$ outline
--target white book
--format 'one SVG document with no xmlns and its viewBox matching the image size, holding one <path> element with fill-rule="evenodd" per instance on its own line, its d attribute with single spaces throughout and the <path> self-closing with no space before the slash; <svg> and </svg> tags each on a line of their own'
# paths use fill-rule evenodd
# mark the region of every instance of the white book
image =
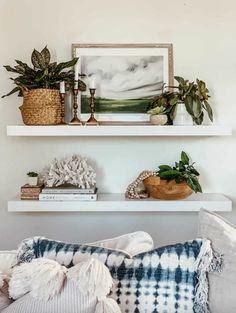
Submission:
<svg viewBox="0 0 236 313">
<path fill-rule="evenodd" d="M 43 194 L 92 194 L 96 193 L 97 189 L 96 187 L 83 189 L 81 188 L 73 188 L 63 187 L 65 188 L 57 187 L 45 187 L 42 191 Z"/>
<path fill-rule="evenodd" d="M 97 199 L 97 194 L 45 194 L 41 193 L 39 196 L 39 200 L 42 201 L 96 201 Z"/>
</svg>

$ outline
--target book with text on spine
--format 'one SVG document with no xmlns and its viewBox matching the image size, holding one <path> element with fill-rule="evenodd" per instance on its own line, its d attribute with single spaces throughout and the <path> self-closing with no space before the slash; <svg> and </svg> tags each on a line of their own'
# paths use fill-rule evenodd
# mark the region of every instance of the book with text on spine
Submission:
<svg viewBox="0 0 236 313">
<path fill-rule="evenodd" d="M 97 199 L 97 194 L 45 194 L 41 193 L 39 196 L 39 200 L 42 201 L 96 201 Z"/>
<path fill-rule="evenodd" d="M 45 187 L 42 191 L 43 194 L 95 194 L 97 190 L 97 187 L 87 188 L 82 189 L 84 188 L 62 187 Z"/>
</svg>

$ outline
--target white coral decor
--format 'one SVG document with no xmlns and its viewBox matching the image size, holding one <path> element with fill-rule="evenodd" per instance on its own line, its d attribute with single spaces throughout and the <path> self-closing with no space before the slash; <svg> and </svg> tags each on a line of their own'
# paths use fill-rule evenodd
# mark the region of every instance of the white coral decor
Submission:
<svg viewBox="0 0 236 313">
<path fill-rule="evenodd" d="M 73 156 L 60 159 L 61 160 L 55 159 L 50 166 L 46 171 L 43 176 L 43 180 L 46 186 L 50 187 L 59 186 L 66 184 L 70 184 L 76 186 L 80 188 L 90 188 L 96 186 L 96 174 L 94 170 L 88 163 L 86 158 L 83 158 L 78 155 L 73 155 Z"/>
</svg>

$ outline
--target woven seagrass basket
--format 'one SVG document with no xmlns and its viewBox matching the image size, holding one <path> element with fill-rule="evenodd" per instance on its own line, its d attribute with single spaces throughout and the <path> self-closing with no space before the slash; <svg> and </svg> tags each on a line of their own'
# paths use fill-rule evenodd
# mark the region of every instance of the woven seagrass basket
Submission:
<svg viewBox="0 0 236 313">
<path fill-rule="evenodd" d="M 44 89 L 32 89 L 34 90 L 24 91 L 24 99 L 23 104 L 20 108 L 23 120 L 26 125 L 53 125 L 60 124 L 61 120 L 61 103 L 60 94 L 58 90 Z"/>
<path fill-rule="evenodd" d="M 184 199 L 191 195 L 193 192 L 189 186 L 184 182 L 177 184 L 174 179 L 169 181 L 161 179 L 157 176 L 150 176 L 143 181 L 145 188 L 147 192 L 151 197 L 164 200 L 175 200 Z"/>
</svg>

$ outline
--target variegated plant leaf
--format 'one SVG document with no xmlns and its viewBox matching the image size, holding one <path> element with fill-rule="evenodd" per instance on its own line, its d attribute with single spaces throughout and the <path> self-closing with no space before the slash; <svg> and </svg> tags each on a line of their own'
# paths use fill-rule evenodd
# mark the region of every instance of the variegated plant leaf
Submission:
<svg viewBox="0 0 236 313">
<path fill-rule="evenodd" d="M 45 47 L 41 52 L 41 54 L 43 58 L 46 65 L 49 65 L 51 56 L 50 53 L 50 52 L 47 47 L 46 45 Z"/>
<path fill-rule="evenodd" d="M 44 61 L 44 59 L 40 52 L 38 52 L 35 48 L 32 54 L 31 59 L 31 60 L 34 67 L 38 69 L 44 69 L 46 65 Z"/>
</svg>

